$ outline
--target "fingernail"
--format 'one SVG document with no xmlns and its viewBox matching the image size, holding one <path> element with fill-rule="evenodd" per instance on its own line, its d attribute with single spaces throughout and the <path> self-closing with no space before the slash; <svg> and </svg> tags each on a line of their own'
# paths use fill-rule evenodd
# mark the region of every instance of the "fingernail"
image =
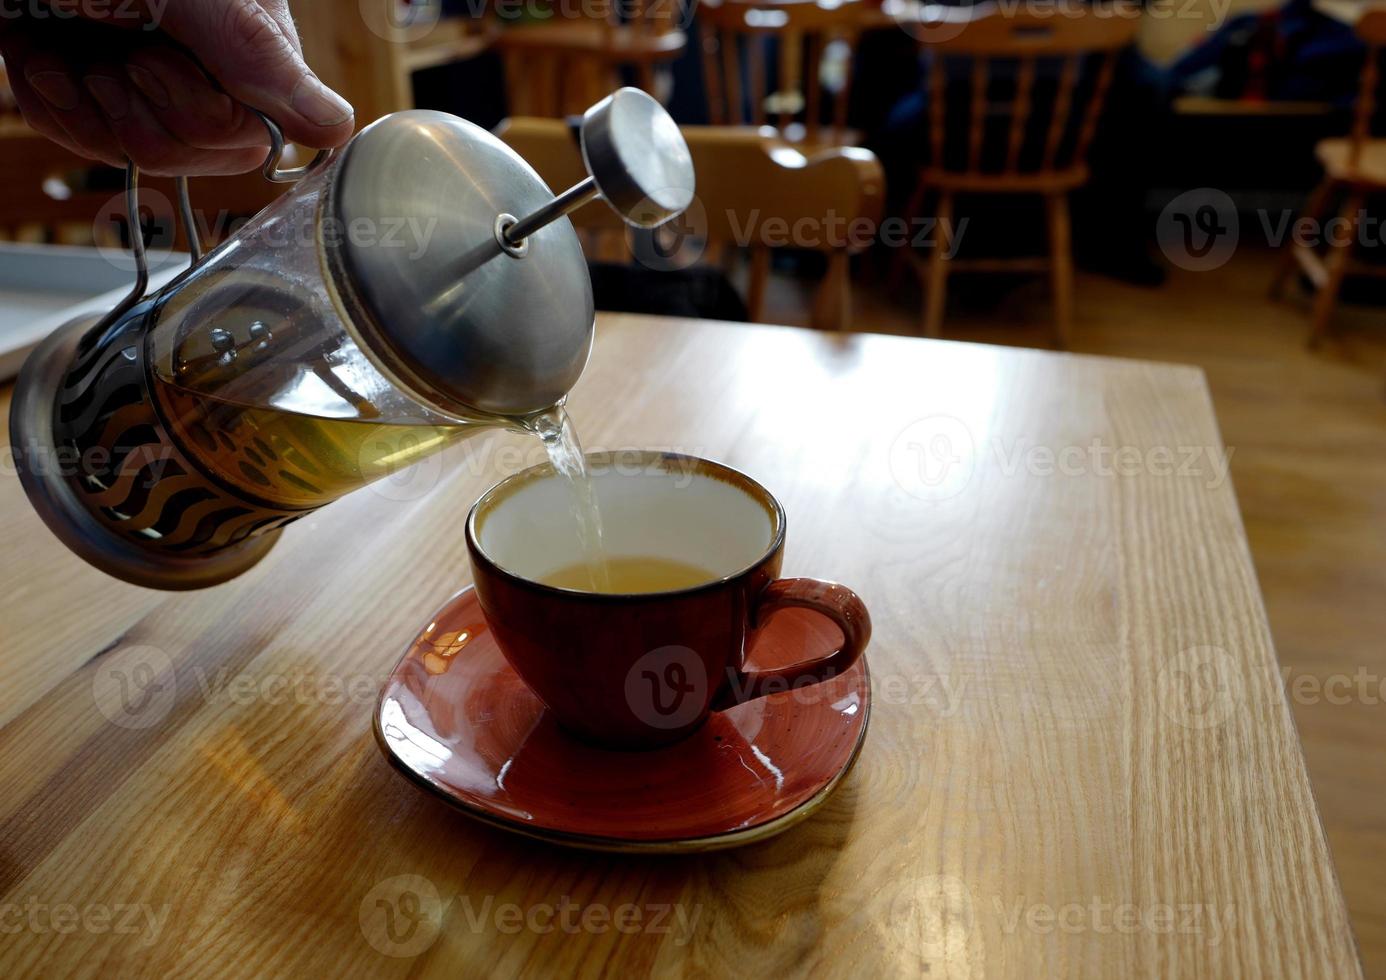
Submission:
<svg viewBox="0 0 1386 980">
<path fill-rule="evenodd" d="M 81 100 L 80 91 L 70 77 L 61 71 L 50 70 L 36 73 L 27 77 L 28 81 L 44 100 L 60 110 L 69 111 L 77 108 Z"/>
<path fill-rule="evenodd" d="M 329 127 L 338 125 L 353 117 L 353 109 L 347 102 L 312 75 L 305 75 L 297 85 L 291 98 L 291 106 L 302 115 L 319 126 Z"/>
<path fill-rule="evenodd" d="M 148 100 L 156 107 L 160 109 L 168 109 L 171 104 L 171 97 L 168 90 L 157 77 L 149 69 L 136 65 L 130 65 L 125 69 L 131 81 Z"/>
<path fill-rule="evenodd" d="M 85 85 L 93 97 L 105 112 L 108 118 L 116 122 L 126 117 L 129 110 L 129 97 L 123 85 L 116 79 L 98 75 L 89 75 L 85 80 Z"/>
</svg>

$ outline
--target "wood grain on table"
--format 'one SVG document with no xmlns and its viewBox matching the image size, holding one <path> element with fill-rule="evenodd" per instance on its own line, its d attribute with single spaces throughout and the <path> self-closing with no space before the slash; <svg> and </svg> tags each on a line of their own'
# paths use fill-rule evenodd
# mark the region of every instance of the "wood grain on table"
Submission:
<svg viewBox="0 0 1386 980">
<path fill-rule="evenodd" d="M 91 972 L 476 976 L 649 973 L 988 976 L 1360 976 L 1360 965 L 1289 715 L 1206 384 L 1193 368 L 904 339 L 614 316 L 601 318 L 597 350 L 569 405 L 588 448 L 668 447 L 721 459 L 750 473 L 780 497 L 790 518 L 785 573 L 839 578 L 861 593 L 874 615 L 872 725 L 859 763 L 821 812 L 776 840 L 725 854 L 652 859 L 570 852 L 479 826 L 404 782 L 378 754 L 369 726 L 377 687 L 429 613 L 469 580 L 460 521 L 489 483 L 541 457 L 538 448 L 511 434 L 481 435 L 384 490 L 364 489 L 289 528 L 268 560 L 235 582 L 205 592 L 167 596 L 111 581 L 67 553 L 32 514 L 10 465 L 0 478 L 0 971 L 7 975 Z"/>
</svg>

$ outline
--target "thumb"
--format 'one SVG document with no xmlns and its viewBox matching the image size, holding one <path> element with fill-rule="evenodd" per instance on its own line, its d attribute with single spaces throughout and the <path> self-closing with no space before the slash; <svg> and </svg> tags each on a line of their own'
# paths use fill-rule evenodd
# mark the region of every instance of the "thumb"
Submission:
<svg viewBox="0 0 1386 980">
<path fill-rule="evenodd" d="M 286 27 L 255 0 L 183 0 L 168 4 L 160 25 L 170 37 L 184 45 L 229 95 L 251 107 L 261 110 L 281 127 L 287 139 L 315 148 L 337 146 L 348 140 L 354 128 L 353 107 L 314 76 L 300 54 L 291 24 Z"/>
</svg>

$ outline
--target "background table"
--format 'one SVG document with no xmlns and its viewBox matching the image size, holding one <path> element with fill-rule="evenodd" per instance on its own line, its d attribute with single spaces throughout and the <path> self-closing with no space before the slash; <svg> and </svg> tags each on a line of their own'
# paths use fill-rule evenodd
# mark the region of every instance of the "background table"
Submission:
<svg viewBox="0 0 1386 980">
<path fill-rule="evenodd" d="M 714 855 L 643 859 L 572 852 L 481 827 L 403 781 L 379 755 L 369 728 L 377 687 L 429 613 L 469 579 L 460 522 L 484 486 L 539 457 L 538 448 L 510 434 L 484 435 L 379 490 L 364 490 L 289 528 L 268 560 L 234 583 L 195 594 L 161 595 L 106 579 L 61 549 L 25 503 L 11 465 L 0 478 L 0 958 L 0 973 L 152 972 L 380 976 L 633 975 L 646 973 L 988 976 L 1359 975 L 1354 945 L 1286 703 L 1205 382 L 1190 368 L 905 339 L 609 316 L 570 407 L 589 449 L 668 447 L 723 459 L 767 484 L 790 515 L 785 573 L 835 577 L 858 589 L 873 612 L 874 715 L 860 762 L 820 813 L 772 842 Z"/>
</svg>

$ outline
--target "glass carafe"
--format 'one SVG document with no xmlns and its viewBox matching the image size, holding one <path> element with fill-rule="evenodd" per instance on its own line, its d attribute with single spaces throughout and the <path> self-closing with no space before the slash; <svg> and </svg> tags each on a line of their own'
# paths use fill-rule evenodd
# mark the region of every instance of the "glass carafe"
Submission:
<svg viewBox="0 0 1386 980">
<path fill-rule="evenodd" d="M 336 308 L 343 302 L 325 276 L 317 242 L 321 197 L 329 181 L 326 172 L 312 175 L 254 219 L 229 243 L 206 259 L 151 309 L 145 342 L 151 393 L 176 442 L 219 480 L 278 507 L 314 508 L 416 461 L 482 425 L 506 423 L 508 418 L 477 413 L 465 419 L 441 413 L 390 382 L 363 352 L 345 325 L 362 311 Z"/>
</svg>

